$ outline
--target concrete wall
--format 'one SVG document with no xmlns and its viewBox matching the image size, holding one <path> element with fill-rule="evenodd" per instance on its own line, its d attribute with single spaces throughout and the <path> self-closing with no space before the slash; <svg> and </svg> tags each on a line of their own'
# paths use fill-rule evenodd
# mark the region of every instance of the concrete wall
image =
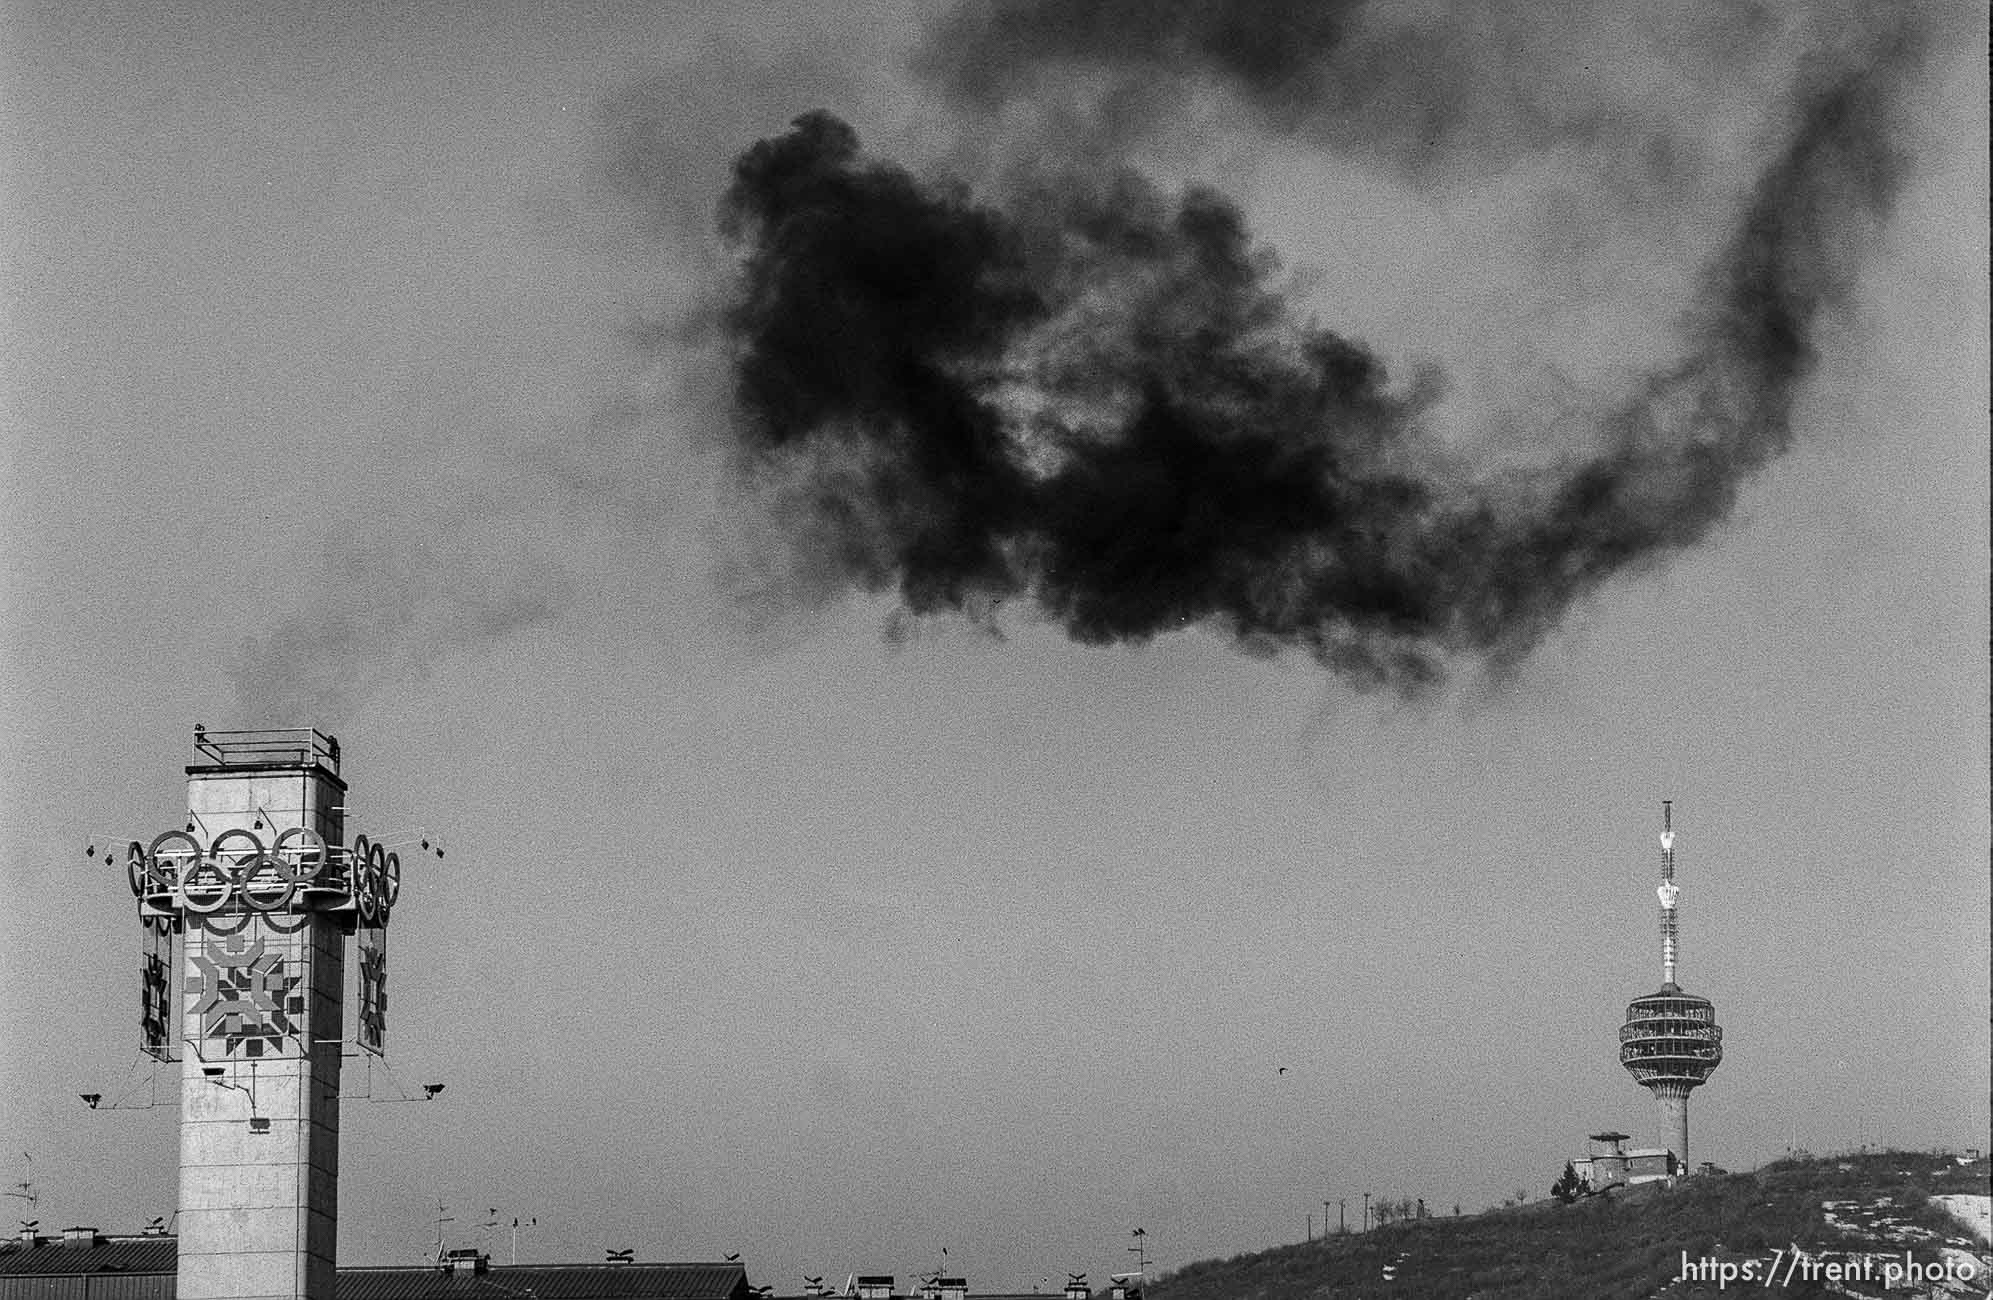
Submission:
<svg viewBox="0 0 1993 1300">
<path fill-rule="evenodd" d="M 183 1032 L 188 1043 L 183 1068 L 177 1300 L 335 1300 L 340 1050 L 345 947 L 344 923 L 338 915 L 303 910 L 302 896 L 288 910 L 265 913 L 225 909 L 210 916 L 187 914 L 184 947 Z M 307 825 L 332 846 L 341 842 L 344 786 L 320 771 L 242 772 L 189 769 L 189 807 L 207 841 L 230 827 L 253 831 L 267 848 L 281 829 Z"/>
</svg>

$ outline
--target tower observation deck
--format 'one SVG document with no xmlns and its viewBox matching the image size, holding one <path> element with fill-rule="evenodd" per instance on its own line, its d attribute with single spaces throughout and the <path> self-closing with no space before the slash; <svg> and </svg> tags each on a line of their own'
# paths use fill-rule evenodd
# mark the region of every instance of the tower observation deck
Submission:
<svg viewBox="0 0 1993 1300">
<path fill-rule="evenodd" d="M 1620 1031 L 1620 1061 L 1637 1084 L 1650 1090 L 1661 1110 L 1665 1140 L 1685 1173 L 1689 1166 L 1687 1106 L 1689 1092 L 1706 1082 L 1722 1058 L 1722 1033 L 1709 1000 L 1686 992 L 1676 982 L 1678 950 L 1678 906 L 1681 890 L 1676 884 L 1671 801 L 1664 801 L 1659 899 L 1664 981 L 1658 992 L 1635 999 L 1629 1006 L 1626 1021 Z"/>
</svg>

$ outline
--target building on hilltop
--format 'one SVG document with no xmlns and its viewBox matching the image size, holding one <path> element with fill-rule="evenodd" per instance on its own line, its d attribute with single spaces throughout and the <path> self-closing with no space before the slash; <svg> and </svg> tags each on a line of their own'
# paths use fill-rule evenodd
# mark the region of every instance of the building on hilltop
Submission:
<svg viewBox="0 0 1993 1300">
<path fill-rule="evenodd" d="M 1600 1192 L 1616 1186 L 1634 1186 L 1667 1179 L 1679 1173 L 1679 1165 L 1672 1153 L 1665 1148 L 1625 1149 L 1626 1133 L 1603 1132 L 1589 1135 L 1594 1148 L 1588 1155 L 1570 1162 L 1585 1191 Z"/>
</svg>

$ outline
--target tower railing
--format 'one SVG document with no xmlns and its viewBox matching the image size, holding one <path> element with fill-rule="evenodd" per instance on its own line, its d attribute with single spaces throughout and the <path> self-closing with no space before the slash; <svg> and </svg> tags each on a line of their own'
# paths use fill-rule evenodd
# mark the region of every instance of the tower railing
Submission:
<svg viewBox="0 0 1993 1300">
<path fill-rule="evenodd" d="M 337 776 L 339 768 L 339 745 L 337 739 L 313 727 L 218 731 L 195 727 L 193 747 L 196 765 L 230 768 L 280 766 L 319 767 Z"/>
</svg>

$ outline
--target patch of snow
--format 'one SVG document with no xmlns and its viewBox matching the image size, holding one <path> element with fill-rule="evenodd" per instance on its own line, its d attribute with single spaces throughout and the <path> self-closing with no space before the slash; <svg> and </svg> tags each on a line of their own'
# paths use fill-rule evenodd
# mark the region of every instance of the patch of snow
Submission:
<svg viewBox="0 0 1993 1300">
<path fill-rule="evenodd" d="M 1931 1197 L 1931 1201 L 1964 1226 L 1979 1240 L 1993 1244 L 1993 1196 L 1970 1194 L 1950 1194 Z"/>
</svg>

